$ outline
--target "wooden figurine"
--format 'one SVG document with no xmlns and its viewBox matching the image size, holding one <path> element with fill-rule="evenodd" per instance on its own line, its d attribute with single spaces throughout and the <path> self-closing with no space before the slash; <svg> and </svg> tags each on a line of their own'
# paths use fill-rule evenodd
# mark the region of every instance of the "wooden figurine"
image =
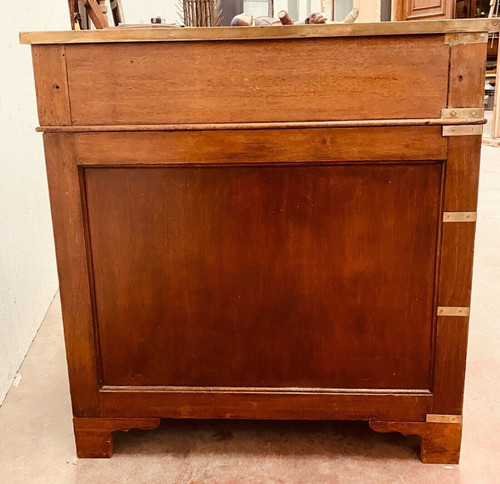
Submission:
<svg viewBox="0 0 500 484">
<path fill-rule="evenodd" d="M 356 7 L 354 7 L 349 14 L 345 18 L 343 23 L 347 24 L 350 23 L 354 23 L 357 18 L 358 18 L 359 14 L 359 9 Z"/>
<path fill-rule="evenodd" d="M 281 24 L 286 25 L 292 25 L 294 24 L 294 20 L 292 20 L 287 11 L 283 10 L 278 13 L 278 17 L 280 21 Z"/>
<path fill-rule="evenodd" d="M 289 12 L 283 10 L 278 13 L 278 19 L 266 16 L 254 18 L 251 15 L 244 13 L 237 15 L 232 19 L 231 26 L 261 26 L 284 25 L 317 24 L 325 24 L 327 21 L 326 17 L 319 13 L 312 13 L 302 22 L 298 22 L 290 17 Z M 353 23 L 359 15 L 359 12 L 358 8 L 353 8 L 353 10 L 348 14 L 343 23 Z"/>
<path fill-rule="evenodd" d="M 249 26 L 253 25 L 253 16 L 245 13 L 242 13 L 237 15 L 233 18 L 231 22 L 231 26 Z"/>
</svg>

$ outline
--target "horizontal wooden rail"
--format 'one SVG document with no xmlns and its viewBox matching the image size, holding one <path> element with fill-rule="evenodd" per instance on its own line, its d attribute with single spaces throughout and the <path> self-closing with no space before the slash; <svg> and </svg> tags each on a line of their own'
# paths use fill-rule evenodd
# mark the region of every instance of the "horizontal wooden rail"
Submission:
<svg viewBox="0 0 500 484">
<path fill-rule="evenodd" d="M 125 125 L 96 125 L 74 126 L 40 126 L 35 129 L 39 132 L 102 132 L 131 131 L 198 131 L 221 130 L 236 130 L 290 128 L 332 128 L 355 127 L 377 127 L 422 126 L 469 125 L 481 125 L 486 123 L 485 118 L 463 119 L 453 119 L 432 118 L 428 119 L 396 119 L 329 121 L 283 122 L 262 122 L 240 123 L 210 123 L 188 124 Z"/>
</svg>

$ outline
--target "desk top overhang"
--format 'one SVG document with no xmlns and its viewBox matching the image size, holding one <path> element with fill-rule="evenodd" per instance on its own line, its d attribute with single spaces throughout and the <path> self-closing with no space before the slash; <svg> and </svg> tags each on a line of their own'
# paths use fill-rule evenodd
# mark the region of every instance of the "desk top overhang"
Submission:
<svg viewBox="0 0 500 484">
<path fill-rule="evenodd" d="M 441 20 L 337 24 L 248 27 L 182 28 L 154 26 L 150 27 L 134 28 L 123 27 L 98 30 L 37 32 L 20 32 L 20 41 L 24 44 L 71 44 L 94 43 L 149 42 L 182 41 L 281 39 L 344 37 L 356 37 L 402 35 L 435 34 L 450 34 L 496 32 L 500 30 L 500 19 L 462 19 L 458 20 Z"/>
</svg>

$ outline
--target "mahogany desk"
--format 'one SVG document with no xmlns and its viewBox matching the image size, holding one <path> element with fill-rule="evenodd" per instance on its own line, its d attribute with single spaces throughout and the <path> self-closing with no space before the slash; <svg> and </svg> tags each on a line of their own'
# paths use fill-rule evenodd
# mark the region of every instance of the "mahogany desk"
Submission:
<svg viewBox="0 0 500 484">
<path fill-rule="evenodd" d="M 23 33 L 20 40 L 32 46 L 40 124 L 43 131 L 57 255 L 77 449 L 79 457 L 110 457 L 113 431 L 157 427 L 161 418 L 314 419 L 367 420 L 375 431 L 419 435 L 424 462 L 458 462 L 462 427 L 462 406 L 483 111 L 483 89 L 488 30 L 498 30 L 498 19 L 255 28 L 153 29 Z"/>
</svg>

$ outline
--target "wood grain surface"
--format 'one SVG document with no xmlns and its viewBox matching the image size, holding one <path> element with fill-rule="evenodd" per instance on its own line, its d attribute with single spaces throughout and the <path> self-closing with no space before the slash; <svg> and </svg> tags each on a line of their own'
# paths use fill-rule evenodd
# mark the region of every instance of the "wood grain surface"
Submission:
<svg viewBox="0 0 500 484">
<path fill-rule="evenodd" d="M 37 89 L 37 101 L 39 122 L 43 125 L 70 125 L 71 121 L 69 92 L 69 88 L 67 82 L 65 46 L 52 45 L 43 47 L 33 46 L 32 51 L 32 57 L 34 68 L 36 91 Z"/>
<path fill-rule="evenodd" d="M 72 124 L 133 124 L 304 121 L 407 118 L 439 118 L 447 97 L 449 46 L 445 45 L 441 35 L 420 37 L 372 37 L 369 43 L 359 38 L 336 39 L 264 40 L 241 43 L 236 41 L 180 43 L 162 43 L 155 45 L 155 56 L 150 55 L 151 44 L 131 44 L 67 45 L 68 81 L 71 88 Z M 82 76 L 80 72 L 92 72 L 92 76 Z"/>
<path fill-rule="evenodd" d="M 106 418 L 133 416 L 153 417 L 160 415 L 165 418 L 207 418 L 266 419 L 293 420 L 297 419 L 316 420 L 344 420 L 393 419 L 404 421 L 425 421 L 426 415 L 432 411 L 433 396 L 430 392 L 386 391 L 378 393 L 367 390 L 327 390 L 320 392 L 315 389 L 300 391 L 275 389 L 266 391 L 255 387 L 248 387 L 244 389 L 226 389 L 222 391 L 213 388 L 179 387 L 171 388 L 153 387 L 126 387 L 114 388 L 105 386 L 101 392 L 101 402 L 102 416 Z"/>
<path fill-rule="evenodd" d="M 433 412 L 439 414 L 461 414 L 462 410 L 469 318 L 467 309 L 466 316 L 441 316 L 437 318 L 433 392 L 434 396 Z M 470 305 L 476 222 L 450 222 L 443 224 L 438 293 L 438 306 L 468 308 Z M 444 192 L 444 210 L 452 212 L 475 212 L 477 208 L 477 200 L 481 136 L 458 136 L 450 138 Z M 486 50 L 486 43 L 473 43 L 471 44 L 455 44 L 450 46 L 450 62 L 448 108 L 468 108 L 483 107 L 483 85 Z"/>
<path fill-rule="evenodd" d="M 103 379 L 107 385 L 289 386 L 355 388 L 428 388 L 434 276 L 441 164 L 313 167 L 135 168 L 91 168 L 84 171 L 94 272 Z"/>
<path fill-rule="evenodd" d="M 447 156 L 447 141 L 441 135 L 440 127 L 393 127 L 389 128 L 291 129 L 157 132 L 105 133 L 79 133 L 74 136 L 79 165 L 102 165 L 171 164 L 195 163 L 200 164 L 292 163 L 337 161 L 342 162 L 360 162 L 374 160 L 392 162 L 404 160 L 417 162 L 433 160 L 445 160 Z"/>
<path fill-rule="evenodd" d="M 468 334 L 469 316 L 456 316 L 448 317 L 444 316 L 438 318 L 436 341 L 436 350 L 435 373 L 433 391 L 434 395 L 433 409 L 434 413 L 462 415 L 462 411 Z"/>
<path fill-rule="evenodd" d="M 476 211 L 477 204 L 481 141 L 481 136 L 462 136 L 449 138 L 449 144 L 448 161 L 446 171 L 446 184 L 444 210 L 452 212 Z"/>
</svg>

